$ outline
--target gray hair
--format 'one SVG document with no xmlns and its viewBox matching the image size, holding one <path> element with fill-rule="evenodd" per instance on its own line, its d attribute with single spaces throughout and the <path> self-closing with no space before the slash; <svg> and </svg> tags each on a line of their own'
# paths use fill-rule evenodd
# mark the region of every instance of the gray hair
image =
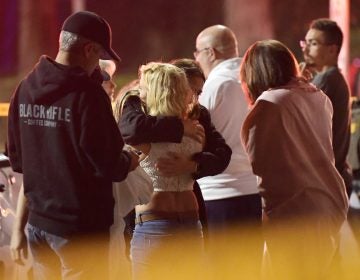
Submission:
<svg viewBox="0 0 360 280">
<path fill-rule="evenodd" d="M 105 69 L 114 65 L 116 69 L 116 63 L 112 60 L 107 60 L 109 59 L 103 60 L 105 59 L 100 59 L 99 61 L 99 65 L 102 70 L 106 70 Z"/>
<path fill-rule="evenodd" d="M 61 31 L 59 41 L 59 49 L 62 51 L 68 51 L 66 52 L 72 51 L 76 51 L 86 43 L 90 42 L 91 41 L 87 39 L 83 37 L 82 37 L 77 34 L 66 31 Z"/>
</svg>

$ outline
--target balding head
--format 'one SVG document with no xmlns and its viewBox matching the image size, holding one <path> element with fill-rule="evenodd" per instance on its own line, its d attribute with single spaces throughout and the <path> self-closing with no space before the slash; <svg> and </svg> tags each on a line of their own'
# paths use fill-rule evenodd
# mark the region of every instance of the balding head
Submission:
<svg viewBox="0 0 360 280">
<path fill-rule="evenodd" d="M 221 25 L 215 25 L 207 28 L 202 31 L 197 37 L 199 41 L 202 41 L 207 43 L 209 47 L 215 48 L 220 54 L 222 58 L 226 59 L 233 58 L 238 56 L 238 51 L 237 40 L 235 35 L 231 29 L 225 26 Z"/>
<path fill-rule="evenodd" d="M 238 49 L 237 40 L 235 35 L 231 29 L 225 26 L 221 25 L 216 25 L 205 28 L 199 35 L 196 40 L 196 51 L 194 54 L 196 59 L 200 64 L 206 76 L 208 76 L 209 73 L 216 65 L 225 60 L 233 58 L 238 57 Z"/>
</svg>

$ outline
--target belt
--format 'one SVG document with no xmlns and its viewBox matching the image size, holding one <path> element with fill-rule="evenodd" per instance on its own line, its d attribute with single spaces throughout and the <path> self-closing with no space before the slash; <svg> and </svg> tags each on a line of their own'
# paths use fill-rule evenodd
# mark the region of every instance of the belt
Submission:
<svg viewBox="0 0 360 280">
<path fill-rule="evenodd" d="M 135 220 L 135 224 L 141 224 L 148 221 L 159 220 L 169 220 L 181 222 L 186 221 L 198 221 L 199 219 L 199 215 L 197 211 L 189 211 L 185 212 L 148 212 L 140 213 L 136 216 Z"/>
</svg>

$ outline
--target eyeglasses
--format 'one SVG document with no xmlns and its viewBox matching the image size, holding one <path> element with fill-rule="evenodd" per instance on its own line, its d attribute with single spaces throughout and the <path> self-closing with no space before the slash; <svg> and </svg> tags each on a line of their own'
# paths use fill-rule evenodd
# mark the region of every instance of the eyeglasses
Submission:
<svg viewBox="0 0 360 280">
<path fill-rule="evenodd" d="M 330 44 L 318 42 L 317 40 L 310 40 L 308 41 L 304 40 L 300 40 L 299 43 L 300 47 L 303 49 L 311 47 L 315 47 L 323 45 L 332 45 Z"/>
<path fill-rule="evenodd" d="M 195 50 L 193 53 L 194 57 L 197 57 L 199 54 L 200 53 L 203 51 L 211 49 L 209 48 L 211 47 L 207 47 L 199 50 Z"/>
</svg>

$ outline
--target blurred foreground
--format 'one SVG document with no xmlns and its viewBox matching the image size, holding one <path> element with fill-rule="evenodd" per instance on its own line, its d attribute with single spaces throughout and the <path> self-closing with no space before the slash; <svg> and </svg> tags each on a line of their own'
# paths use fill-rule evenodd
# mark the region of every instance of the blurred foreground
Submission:
<svg viewBox="0 0 360 280">
<path fill-rule="evenodd" d="M 360 256 L 359 251 L 359 245 L 355 237 L 359 235 L 359 219 L 350 226 L 348 222 L 343 225 L 341 230 L 340 249 L 333 262 L 324 269 L 327 274 L 323 277 L 319 277 L 319 260 L 329 257 L 324 250 L 318 249 L 320 244 L 311 244 L 310 240 L 294 233 L 280 234 L 277 239 L 281 241 L 281 247 L 277 249 L 278 256 L 284 256 L 278 260 L 278 264 L 266 253 L 261 263 L 254 258 L 254 250 L 258 242 L 258 232 L 252 232 L 251 230 L 235 229 L 232 235 L 224 236 L 220 235 L 216 242 L 205 244 L 205 252 L 203 258 L 195 257 L 192 250 L 196 245 L 187 238 L 176 240 L 173 244 L 162 250 L 155 252 L 151 257 L 156 260 L 156 264 L 143 279 L 175 279 L 215 279 L 267 279 L 272 280 L 307 279 L 344 279 L 348 280 L 359 279 Z M 30 262 L 25 266 L 14 265 L 8 257 L 8 247 L 1 247 L 0 252 L 0 258 L 5 264 L 5 270 L 2 278 L 10 280 L 21 279 L 31 279 L 31 267 Z M 119 275 L 112 279 L 129 279 L 130 265 L 124 258 L 118 264 Z M 295 251 L 290 245 L 294 239 L 299 239 L 299 244 L 306 242 L 306 250 Z M 91 279 L 104 279 L 104 275 L 95 273 Z M 281 267 L 281 271 L 274 271 L 273 266 Z M 83 257 L 79 250 L 78 257 L 80 261 Z M 95 246 L 94 244 L 84 243 L 84 246 Z M 113 258 L 110 263 L 115 263 Z M 290 255 L 296 258 L 287 257 Z"/>
</svg>

